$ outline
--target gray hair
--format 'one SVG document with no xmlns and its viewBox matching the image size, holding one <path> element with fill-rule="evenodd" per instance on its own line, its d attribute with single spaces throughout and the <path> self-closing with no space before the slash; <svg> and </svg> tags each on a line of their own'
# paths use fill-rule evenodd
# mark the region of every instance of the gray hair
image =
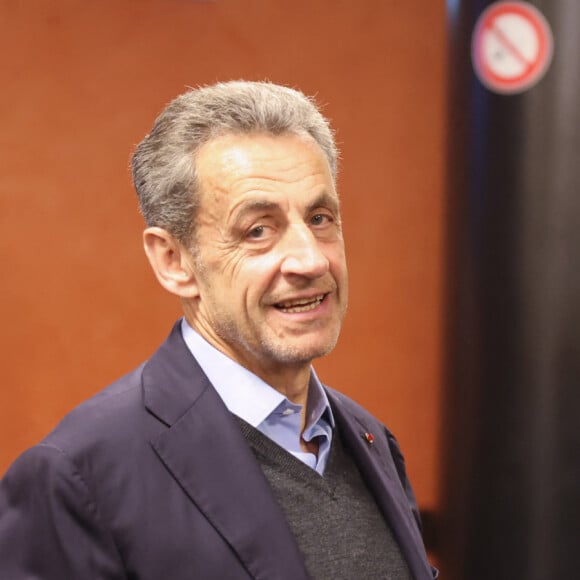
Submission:
<svg viewBox="0 0 580 580">
<path fill-rule="evenodd" d="M 266 82 L 232 81 L 190 90 L 174 99 L 157 118 L 151 131 L 137 147 L 132 160 L 133 182 L 138 195 L 140 208 L 147 225 L 162 227 L 184 244 L 190 244 L 194 233 L 194 225 L 199 199 L 195 168 L 195 153 L 211 139 L 227 134 L 262 132 L 278 135 L 286 133 L 311 136 L 319 145 L 328 160 L 333 178 L 336 181 L 338 153 L 331 128 L 311 98 L 296 90 Z"/>
</svg>

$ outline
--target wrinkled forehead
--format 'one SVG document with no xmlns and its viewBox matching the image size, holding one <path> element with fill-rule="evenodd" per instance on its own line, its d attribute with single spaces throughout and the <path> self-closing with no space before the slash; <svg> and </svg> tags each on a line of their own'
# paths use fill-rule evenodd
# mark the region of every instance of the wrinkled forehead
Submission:
<svg viewBox="0 0 580 580">
<path fill-rule="evenodd" d="M 270 185 L 290 186 L 294 183 L 306 182 L 323 179 L 329 188 L 334 189 L 334 181 L 328 160 L 317 142 L 307 135 L 288 134 L 274 135 L 267 133 L 245 134 L 235 134 L 229 133 L 215 138 L 204 144 L 196 153 L 196 173 L 200 190 L 207 192 L 212 189 L 234 191 L 241 185 L 247 186 L 252 184 L 268 189 Z"/>
<path fill-rule="evenodd" d="M 242 153 L 252 151 L 256 152 L 260 144 L 267 140 L 275 144 L 293 142 L 318 151 L 327 162 L 333 182 L 336 187 L 336 176 L 333 171 L 331 161 L 324 150 L 314 137 L 304 130 L 288 131 L 277 133 L 259 130 L 251 131 L 243 131 L 222 130 L 211 133 L 194 152 L 194 162 L 197 174 L 199 171 L 198 162 L 201 158 L 207 163 L 208 149 L 212 155 L 216 155 L 218 151 L 222 152 L 223 146 L 227 144 L 233 145 L 235 142 L 238 146 L 236 151 L 231 150 L 223 160 L 234 164 L 242 161 Z"/>
</svg>

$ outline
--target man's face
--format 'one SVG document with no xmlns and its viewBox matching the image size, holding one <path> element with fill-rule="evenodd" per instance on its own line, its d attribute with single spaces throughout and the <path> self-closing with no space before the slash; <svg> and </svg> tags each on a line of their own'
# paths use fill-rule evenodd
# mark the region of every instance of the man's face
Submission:
<svg viewBox="0 0 580 580">
<path fill-rule="evenodd" d="M 220 350 L 261 376 L 290 367 L 305 367 L 313 358 L 327 354 L 336 343 L 347 304 L 347 272 L 340 221 L 339 202 L 327 160 L 319 146 L 310 138 L 293 135 L 272 136 L 265 134 L 228 135 L 214 139 L 203 146 L 195 157 L 201 202 L 197 217 L 194 268 L 199 290 L 198 296 L 186 307 L 186 315 L 192 326 Z"/>
</svg>

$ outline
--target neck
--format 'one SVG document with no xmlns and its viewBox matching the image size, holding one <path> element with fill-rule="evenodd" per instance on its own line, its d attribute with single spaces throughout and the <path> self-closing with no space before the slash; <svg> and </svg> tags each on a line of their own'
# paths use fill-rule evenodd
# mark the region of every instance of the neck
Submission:
<svg viewBox="0 0 580 580">
<path fill-rule="evenodd" d="M 293 403 L 301 405 L 305 409 L 307 402 L 311 371 L 311 360 L 288 363 L 261 359 L 256 357 L 248 356 L 242 351 L 232 348 L 217 336 L 212 330 L 203 325 L 184 308 L 186 318 L 190 326 L 208 342 L 221 352 L 247 369 L 282 394 Z"/>
<path fill-rule="evenodd" d="M 292 403 L 302 405 L 305 409 L 307 401 L 311 370 L 309 362 L 307 365 L 303 365 L 299 368 L 290 368 L 286 367 L 269 371 L 261 368 L 257 369 L 250 366 L 245 367 L 258 376 L 268 384 L 281 393 Z"/>
</svg>

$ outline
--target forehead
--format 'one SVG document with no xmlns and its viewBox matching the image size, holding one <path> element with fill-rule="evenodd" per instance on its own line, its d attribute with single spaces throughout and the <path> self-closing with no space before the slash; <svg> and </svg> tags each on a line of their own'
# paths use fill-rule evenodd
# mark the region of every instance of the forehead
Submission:
<svg viewBox="0 0 580 580">
<path fill-rule="evenodd" d="M 328 161 L 321 148 L 311 137 L 293 134 L 274 135 L 261 133 L 243 134 L 229 134 L 212 139 L 201 147 L 195 157 L 196 172 L 201 192 L 226 193 L 231 195 L 254 189 L 264 192 L 282 190 L 297 185 L 308 188 L 324 186 L 334 190 L 334 185 Z"/>
</svg>

